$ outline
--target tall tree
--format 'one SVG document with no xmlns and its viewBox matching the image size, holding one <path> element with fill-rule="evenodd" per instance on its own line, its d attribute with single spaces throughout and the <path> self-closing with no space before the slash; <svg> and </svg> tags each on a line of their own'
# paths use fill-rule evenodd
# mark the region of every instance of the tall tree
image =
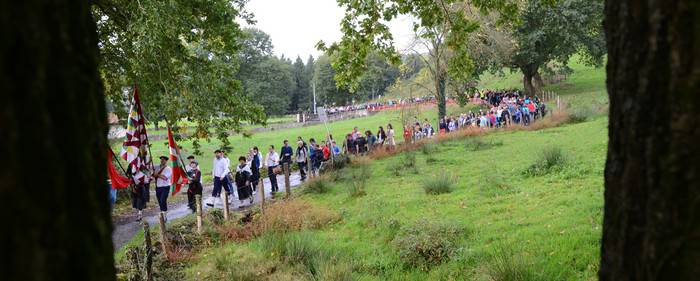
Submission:
<svg viewBox="0 0 700 281">
<path fill-rule="evenodd" d="M 306 70 L 306 66 L 299 56 L 298 56 L 293 65 L 293 76 L 294 84 L 292 97 L 290 103 L 290 112 L 296 112 L 302 110 L 308 110 L 308 97 L 311 95 L 310 78 Z M 307 107 L 304 107 L 305 104 Z"/>
<path fill-rule="evenodd" d="M 605 28 L 608 54 L 607 75 L 607 87 L 610 99 L 609 136 L 608 153 L 605 170 L 605 203 L 600 272 L 600 280 L 697 280 L 700 272 L 700 164 L 696 161 L 700 156 L 700 147 L 696 144 L 700 136 L 700 94 L 700 6 L 697 1 L 687 0 L 670 1 L 654 0 L 607 0 L 605 6 Z"/>
<path fill-rule="evenodd" d="M 240 82 L 234 77 L 238 69 L 238 52 L 243 34 L 236 19 L 252 19 L 244 10 L 245 0 L 175 0 L 171 1 L 149 0 L 108 0 L 96 1 L 93 10 L 98 28 L 101 63 L 101 73 L 104 80 L 108 99 L 122 109 L 129 99 L 124 93 L 124 86 L 139 85 L 145 114 L 149 121 L 166 120 L 173 124 L 184 118 L 190 119 L 198 124 L 194 137 L 209 136 L 209 128 L 214 126 L 220 139 L 225 140 L 229 130 L 242 131 L 241 121 L 245 120 L 254 123 L 265 123 L 262 108 L 254 103 L 240 91 Z M 213 118 L 222 114 L 228 118 Z"/>
<path fill-rule="evenodd" d="M 286 113 L 289 107 L 290 99 L 294 85 L 292 65 L 283 58 L 268 57 L 252 67 L 249 77 L 243 81 L 247 93 L 251 98 L 256 100 L 264 109 L 267 115 L 282 115 Z"/>
<path fill-rule="evenodd" d="M 467 46 L 469 33 L 476 29 L 476 23 L 468 19 L 461 8 L 465 2 L 461 0 L 437 0 L 419 1 L 397 0 L 384 1 L 362 0 L 336 0 L 347 12 L 341 23 L 341 29 L 343 36 L 340 41 L 327 46 L 323 41 L 316 45 L 319 49 L 328 51 L 334 59 L 332 64 L 337 71 L 336 79 L 340 87 L 354 91 L 358 85 L 359 78 L 366 69 L 366 57 L 372 52 L 376 52 L 396 64 L 400 61 L 393 44 L 393 37 L 386 23 L 400 15 L 409 15 L 417 19 L 414 29 L 423 38 L 440 45 L 438 51 L 433 53 L 440 55 L 431 73 L 435 82 L 435 94 L 438 100 L 438 117 L 446 116 L 446 107 L 445 90 L 448 72 L 455 80 L 462 80 L 472 76 L 473 65 L 468 55 Z M 469 0 L 468 1 L 484 11 L 495 9 L 502 11 L 503 18 L 511 18 L 517 10 L 517 5 L 510 1 Z"/>
<path fill-rule="evenodd" d="M 357 90 L 356 90 L 358 98 L 362 101 L 376 98 L 380 95 L 384 94 L 389 87 L 395 82 L 400 73 L 399 68 L 393 65 L 388 63 L 385 59 L 375 53 L 369 55 L 367 59 L 368 61 L 366 70 L 360 78 Z"/>
<path fill-rule="evenodd" d="M 551 61 L 557 61 L 565 65 L 572 55 L 579 53 L 585 56 L 585 62 L 594 65 L 601 65 L 605 54 L 605 43 L 602 24 L 603 10 L 603 0 L 561 0 L 555 1 L 527 0 L 520 17 L 520 24 L 515 26 L 513 33 L 516 48 L 509 64 L 511 68 L 523 72 L 523 85 L 525 92 L 533 94 L 538 93 L 542 85 L 540 73 L 540 69 Z"/>
<path fill-rule="evenodd" d="M 305 73 L 305 78 L 309 83 L 309 89 L 306 96 L 301 96 L 299 101 L 299 105 L 300 109 L 305 110 L 309 110 L 313 111 L 311 107 L 313 102 L 313 86 L 311 84 L 314 78 L 315 66 L 316 63 L 314 57 L 310 55 L 306 61 L 304 73 Z"/>
<path fill-rule="evenodd" d="M 351 103 L 354 97 L 348 91 L 338 87 L 334 78 L 336 73 L 331 64 L 331 58 L 325 55 L 319 57 L 314 66 L 315 67 L 313 79 L 313 83 L 315 84 L 316 96 L 316 106 L 343 106 Z"/>
<path fill-rule="evenodd" d="M 28 0 L 19 2 L 3 1 L 0 5 L 0 27 L 4 41 L 0 46 L 0 90 L 4 98 L 0 104 L 2 120 L 0 130 L 4 143 L 0 148 L 5 166 L 0 173 L 0 198 L 3 210 L 0 215 L 3 225 L 2 240 L 0 244 L 0 261 L 3 265 L 2 280 L 115 280 L 115 274 L 111 236 L 111 222 L 106 181 L 106 139 L 107 129 L 104 97 L 98 69 L 98 49 L 95 23 L 91 15 L 89 1 L 63 0 L 48 1 Z"/>
</svg>

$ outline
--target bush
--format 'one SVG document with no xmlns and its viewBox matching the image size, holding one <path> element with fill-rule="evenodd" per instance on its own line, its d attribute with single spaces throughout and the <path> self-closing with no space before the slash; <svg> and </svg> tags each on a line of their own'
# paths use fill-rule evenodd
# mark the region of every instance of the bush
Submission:
<svg viewBox="0 0 700 281">
<path fill-rule="evenodd" d="M 570 113 L 569 116 L 568 123 L 573 124 L 585 122 L 587 121 L 595 115 L 595 111 L 590 107 L 580 107 Z"/>
<path fill-rule="evenodd" d="M 366 195 L 366 191 L 365 190 L 368 180 L 371 176 L 370 164 L 369 160 L 363 158 L 363 159 L 356 162 L 353 164 L 357 167 L 352 172 L 352 177 L 349 190 L 350 197 L 360 197 Z"/>
<path fill-rule="evenodd" d="M 323 174 L 320 176 L 309 179 L 304 185 L 303 193 L 311 193 L 320 194 L 328 192 L 330 190 L 329 181 L 334 180 L 330 174 L 335 174 L 332 172 L 327 174 Z"/>
<path fill-rule="evenodd" d="M 269 256 L 276 257 L 281 261 L 289 263 L 301 265 L 312 275 L 317 275 L 319 270 L 319 264 L 326 256 L 318 244 L 313 236 L 307 233 L 290 233 L 286 234 L 272 234 L 263 236 L 260 240 L 263 251 Z"/>
<path fill-rule="evenodd" d="M 421 220 L 412 225 L 402 227 L 391 243 L 396 247 L 399 256 L 403 263 L 408 267 L 416 267 L 427 272 L 433 266 L 449 261 L 452 256 L 457 252 L 459 247 L 457 241 L 462 230 L 450 224 L 437 223 L 425 220 Z"/>
<path fill-rule="evenodd" d="M 514 187 L 505 179 L 499 171 L 483 169 L 480 174 L 478 185 L 478 187 L 481 193 L 488 196 L 502 195 L 511 193 L 515 191 Z"/>
<path fill-rule="evenodd" d="M 470 138 L 466 140 L 465 145 L 467 151 L 477 151 L 484 150 L 503 145 L 504 144 L 500 141 L 497 142 L 493 141 L 486 141 L 479 137 L 475 137 L 477 138 Z"/>
<path fill-rule="evenodd" d="M 443 174 L 438 175 L 428 179 L 423 182 L 422 186 L 426 193 L 427 194 L 437 195 L 451 192 L 453 187 L 453 183 L 457 180 L 451 173 L 444 172 Z"/>
<path fill-rule="evenodd" d="M 428 143 L 424 145 L 421 148 L 422 153 L 426 155 L 429 155 L 434 153 L 437 152 L 438 148 L 435 144 Z"/>
<path fill-rule="evenodd" d="M 493 281 L 545 281 L 568 280 L 559 265 L 536 264 L 530 259 L 520 254 L 515 254 L 510 251 L 505 250 L 507 247 L 499 247 L 491 257 L 491 261 L 487 267 L 487 271 Z"/>
<path fill-rule="evenodd" d="M 534 176 L 539 176 L 543 175 L 560 170 L 566 165 L 568 161 L 567 158 L 562 151 L 561 147 L 547 147 L 541 151 L 538 157 L 535 162 L 528 167 L 524 172 L 525 175 Z"/>
</svg>

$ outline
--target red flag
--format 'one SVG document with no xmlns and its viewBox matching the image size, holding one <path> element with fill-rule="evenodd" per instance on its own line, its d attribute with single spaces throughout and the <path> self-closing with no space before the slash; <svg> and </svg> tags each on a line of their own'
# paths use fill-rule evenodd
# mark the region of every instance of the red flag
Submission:
<svg viewBox="0 0 700 281">
<path fill-rule="evenodd" d="M 148 139 L 146 131 L 145 120 L 140 102 L 138 90 L 135 85 L 132 103 L 127 122 L 127 132 L 125 141 L 124 141 L 120 155 L 127 163 L 130 176 L 138 183 L 143 183 L 147 172 L 147 165 L 150 161 L 147 151 L 148 145 Z"/>
<path fill-rule="evenodd" d="M 181 156 L 179 148 L 175 142 L 173 137 L 169 125 L 168 128 L 169 155 L 172 172 L 171 183 L 171 190 L 172 196 L 179 192 L 183 184 L 187 184 L 188 182 L 186 174 L 182 165 L 181 167 Z"/>
<path fill-rule="evenodd" d="M 108 175 L 112 183 L 112 187 L 115 189 L 122 189 L 128 187 L 131 183 L 130 179 L 118 173 L 113 163 L 113 152 L 110 151 L 107 155 L 107 161 Z"/>
</svg>

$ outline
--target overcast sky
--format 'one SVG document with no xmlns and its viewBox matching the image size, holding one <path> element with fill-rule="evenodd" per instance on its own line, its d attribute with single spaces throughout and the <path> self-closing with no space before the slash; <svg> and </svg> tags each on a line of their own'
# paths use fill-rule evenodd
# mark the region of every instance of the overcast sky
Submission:
<svg viewBox="0 0 700 281">
<path fill-rule="evenodd" d="M 251 12 L 255 15 L 256 22 L 255 26 L 270 35 L 273 43 L 275 55 L 283 55 L 293 60 L 299 55 L 305 62 L 309 55 L 316 57 L 321 54 L 313 47 L 320 39 L 328 43 L 338 41 L 341 37 L 339 24 L 344 14 L 343 9 L 337 6 L 336 0 L 251 0 L 246 7 Z M 390 27 L 395 39 L 396 45 L 400 50 L 407 47 L 413 37 L 412 26 L 412 20 L 406 16 L 391 22 Z"/>
</svg>

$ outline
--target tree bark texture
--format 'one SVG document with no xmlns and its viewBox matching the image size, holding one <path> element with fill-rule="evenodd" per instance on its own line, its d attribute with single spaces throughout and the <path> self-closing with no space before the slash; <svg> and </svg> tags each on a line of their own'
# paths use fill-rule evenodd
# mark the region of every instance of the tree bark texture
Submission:
<svg viewBox="0 0 700 281">
<path fill-rule="evenodd" d="M 688 0 L 669 1 L 663 0 L 606 0 L 605 25 L 608 52 L 607 84 L 610 100 L 609 133 L 609 147 L 605 170 L 605 208 L 599 280 L 637 280 L 698 280 L 700 276 L 700 149 L 698 145 L 700 137 L 700 2 Z"/>
<path fill-rule="evenodd" d="M 447 112 L 446 107 L 446 73 L 442 72 L 436 79 L 436 91 L 437 95 L 436 98 L 438 110 L 438 118 L 441 119 L 445 117 Z"/>
<path fill-rule="evenodd" d="M 0 259 L 2 280 L 115 280 L 115 275 L 111 237 L 111 223 L 106 180 L 106 116 L 102 85 L 98 72 L 98 53 L 96 29 L 88 1 L 70 0 L 26 0 L 0 2 L 0 28 L 3 39 L 0 49 L 0 136 L 3 167 L 0 171 L 0 220 L 1 224 Z"/>
<path fill-rule="evenodd" d="M 528 65 L 520 68 L 523 75 L 523 89 L 526 94 L 533 96 L 537 94 L 539 90 L 533 82 L 533 80 L 538 73 L 538 66 Z"/>
</svg>

